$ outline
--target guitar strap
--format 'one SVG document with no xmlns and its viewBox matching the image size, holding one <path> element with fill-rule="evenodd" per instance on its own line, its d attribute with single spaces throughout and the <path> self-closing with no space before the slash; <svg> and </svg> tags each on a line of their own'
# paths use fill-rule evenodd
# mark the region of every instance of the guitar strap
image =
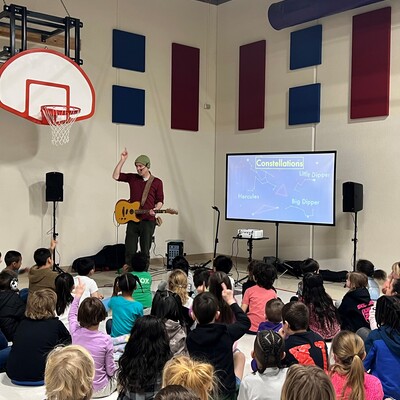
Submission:
<svg viewBox="0 0 400 400">
<path fill-rule="evenodd" d="M 147 181 L 142 195 L 141 203 L 141 207 L 143 207 L 147 199 L 151 185 L 154 179 L 154 177 L 152 174 Z"/>
<path fill-rule="evenodd" d="M 141 207 L 143 207 L 147 199 L 150 188 L 152 183 L 154 179 L 154 177 L 152 174 L 148 180 L 147 180 L 145 188 L 142 195 L 141 203 Z M 156 225 L 159 226 L 162 224 L 162 220 L 160 217 L 156 217 L 155 219 L 156 221 Z"/>
</svg>

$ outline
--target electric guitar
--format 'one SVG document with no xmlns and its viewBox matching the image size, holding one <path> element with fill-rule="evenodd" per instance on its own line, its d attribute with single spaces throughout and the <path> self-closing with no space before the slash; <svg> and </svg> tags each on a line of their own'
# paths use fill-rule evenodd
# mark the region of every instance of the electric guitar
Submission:
<svg viewBox="0 0 400 400">
<path fill-rule="evenodd" d="M 120 224 L 125 224 L 129 221 L 138 222 L 140 221 L 140 216 L 144 214 L 148 214 L 151 210 L 145 210 L 140 208 L 140 202 L 138 201 L 134 202 L 130 202 L 126 200 L 119 200 L 115 206 L 115 217 L 116 221 Z M 177 215 L 179 211 L 169 208 L 164 210 L 155 210 L 154 213 L 165 213 L 173 215 Z"/>
</svg>

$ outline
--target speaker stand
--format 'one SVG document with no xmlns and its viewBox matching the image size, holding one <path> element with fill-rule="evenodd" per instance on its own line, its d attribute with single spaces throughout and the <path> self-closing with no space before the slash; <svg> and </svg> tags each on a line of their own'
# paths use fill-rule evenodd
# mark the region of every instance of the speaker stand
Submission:
<svg viewBox="0 0 400 400">
<path fill-rule="evenodd" d="M 56 231 L 56 201 L 53 201 L 53 226 L 52 224 L 53 240 L 55 241 L 57 238 L 58 234 Z M 60 268 L 58 264 L 55 263 L 56 249 L 54 245 L 53 252 L 53 271 L 60 273 L 61 273 L 65 272 Z"/>
<path fill-rule="evenodd" d="M 357 212 L 355 212 L 354 223 L 354 237 L 352 238 L 353 244 L 353 271 L 356 271 L 356 267 L 357 251 L 357 241 L 358 243 L 357 234 L 358 227 L 357 222 Z"/>
</svg>

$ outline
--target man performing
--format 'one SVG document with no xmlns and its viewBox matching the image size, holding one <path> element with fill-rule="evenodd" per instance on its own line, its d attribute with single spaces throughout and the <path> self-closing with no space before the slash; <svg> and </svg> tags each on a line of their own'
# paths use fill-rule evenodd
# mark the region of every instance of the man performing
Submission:
<svg viewBox="0 0 400 400">
<path fill-rule="evenodd" d="M 141 252 L 147 255 L 148 259 L 147 270 L 150 259 L 150 250 L 153 236 L 156 224 L 155 211 L 161 209 L 164 200 L 163 185 L 162 181 L 158 178 L 154 177 L 150 172 L 150 160 L 148 156 L 144 155 L 138 156 L 135 161 L 135 165 L 137 173 L 122 173 L 121 169 L 128 157 L 127 148 L 121 154 L 121 158 L 115 168 L 112 176 L 115 180 L 128 183 L 130 187 L 130 202 L 139 202 L 141 209 L 150 211 L 148 213 L 142 214 L 139 222 L 129 221 L 127 225 L 125 243 L 125 263 L 131 266 L 132 255 L 136 253 L 139 239 Z"/>
</svg>

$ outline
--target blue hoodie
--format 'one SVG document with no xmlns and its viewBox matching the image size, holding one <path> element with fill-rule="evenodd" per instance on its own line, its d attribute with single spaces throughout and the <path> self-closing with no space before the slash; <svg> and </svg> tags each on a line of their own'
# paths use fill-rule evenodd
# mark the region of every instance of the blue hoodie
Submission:
<svg viewBox="0 0 400 400">
<path fill-rule="evenodd" d="M 370 332 L 365 344 L 367 355 L 364 361 L 364 365 L 365 369 L 375 376 L 379 378 L 382 384 L 385 396 L 398 400 L 400 400 L 400 333 L 384 325 Z"/>
</svg>

